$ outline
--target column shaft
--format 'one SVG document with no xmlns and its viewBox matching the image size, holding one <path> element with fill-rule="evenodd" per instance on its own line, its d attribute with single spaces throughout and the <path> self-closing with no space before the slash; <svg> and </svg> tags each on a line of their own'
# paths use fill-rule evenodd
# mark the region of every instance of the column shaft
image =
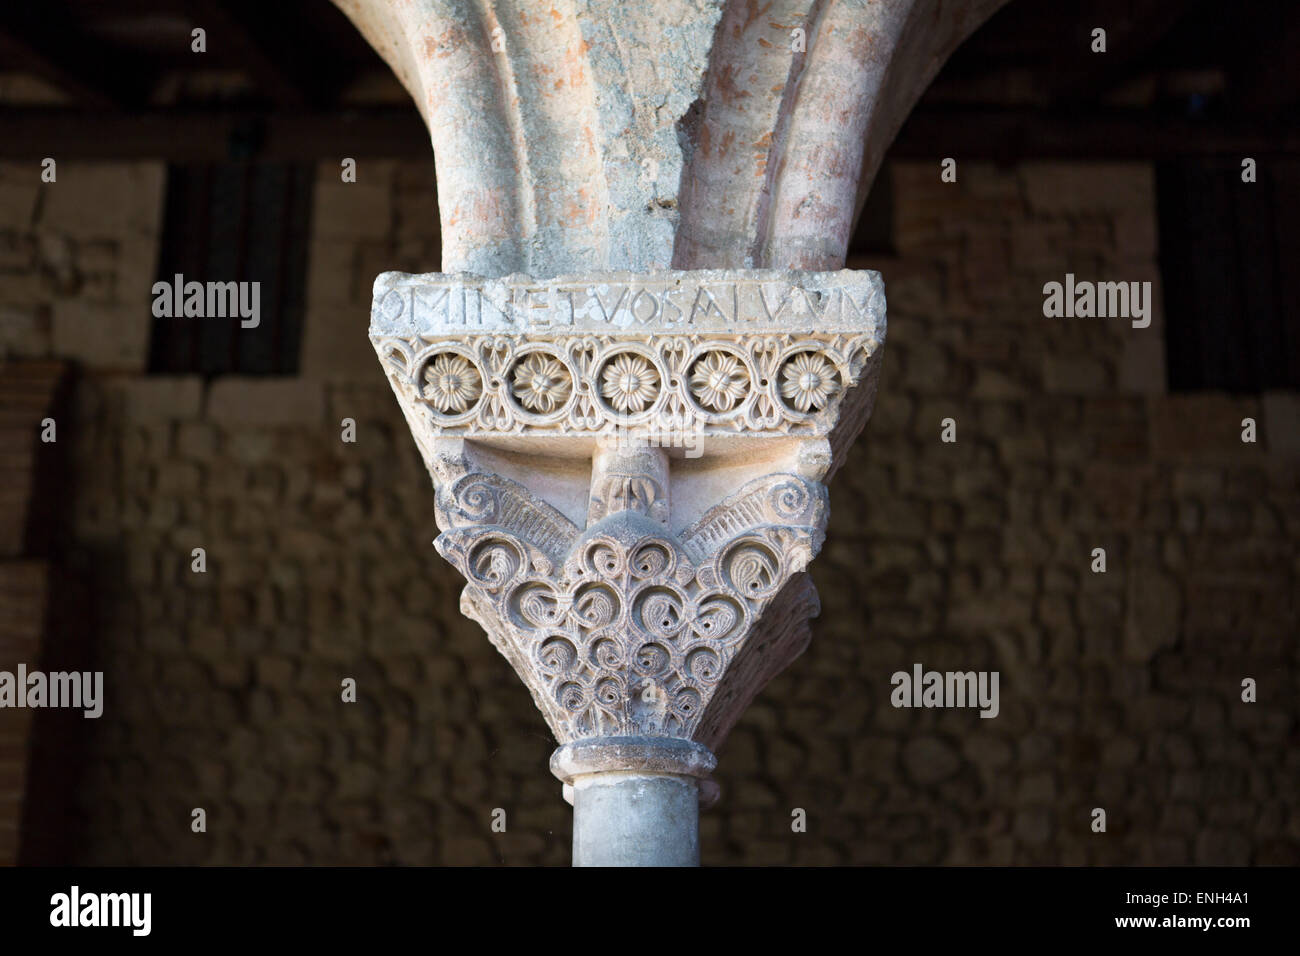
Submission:
<svg viewBox="0 0 1300 956">
<path fill-rule="evenodd" d="M 684 776 L 638 772 L 607 772 L 578 776 L 573 783 L 574 801 L 573 866 L 631 866 L 699 866 L 699 839 L 698 834 L 699 792 L 697 779 Z"/>
</svg>

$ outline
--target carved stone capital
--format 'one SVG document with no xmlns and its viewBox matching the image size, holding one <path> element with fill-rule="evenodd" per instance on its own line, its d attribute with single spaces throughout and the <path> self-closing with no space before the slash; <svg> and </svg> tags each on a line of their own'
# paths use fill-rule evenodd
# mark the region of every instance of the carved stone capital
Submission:
<svg viewBox="0 0 1300 956">
<path fill-rule="evenodd" d="M 877 274 L 734 271 L 489 280 L 463 276 L 385 274 L 376 281 L 370 336 L 434 479 L 439 552 L 467 579 L 460 604 L 519 673 L 560 744 L 552 769 L 567 785 L 583 773 L 650 770 L 706 779 L 716 750 L 754 694 L 805 648 L 819 601 L 804 570 L 822 545 L 828 514 L 826 475 L 869 415 L 884 332 L 883 294 Z"/>
</svg>

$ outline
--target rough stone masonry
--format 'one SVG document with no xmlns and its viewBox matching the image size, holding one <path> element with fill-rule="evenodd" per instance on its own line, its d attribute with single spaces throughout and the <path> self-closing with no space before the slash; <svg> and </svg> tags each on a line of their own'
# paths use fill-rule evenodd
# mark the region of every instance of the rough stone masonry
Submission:
<svg viewBox="0 0 1300 956">
<path fill-rule="evenodd" d="M 828 486 L 834 508 L 823 550 L 809 568 L 823 608 L 807 651 L 753 700 L 718 752 L 719 804 L 699 817 L 701 859 L 711 864 L 1295 865 L 1300 859 L 1294 700 L 1267 691 L 1294 683 L 1300 489 L 1296 395 L 1165 394 L 1159 301 L 1153 168 L 1147 163 L 965 163 L 959 184 L 942 184 L 932 163 L 889 163 L 895 255 L 869 261 L 889 279 L 889 344 L 870 426 Z M 367 164 L 361 183 L 340 183 L 337 163 L 322 164 L 317 179 L 303 372 L 295 379 L 143 375 L 148 309 L 97 305 L 111 291 L 148 285 L 161 221 L 161 164 L 83 166 L 42 205 L 27 167 L 0 163 L 0 241 L 8 251 L 0 297 L 10 356 L 76 355 L 84 362 L 68 444 L 74 474 L 61 553 L 70 584 L 97 597 L 92 633 L 80 614 L 65 624 L 100 647 L 109 702 L 86 742 L 83 785 L 60 796 L 29 775 L 28 805 L 66 807 L 50 824 L 83 823 L 64 856 L 37 842 L 39 820 L 24 820 L 25 860 L 93 864 L 558 865 L 569 861 L 570 814 L 546 768 L 552 735 L 508 664 L 455 605 L 464 579 L 436 553 L 428 476 L 359 321 L 381 269 L 417 270 L 438 256 L 432 160 Z M 1150 330 L 1129 331 L 1128 323 L 1045 321 L 1040 289 L 1083 261 L 1091 273 L 1154 280 L 1158 307 Z M 1001 670 L 1003 705 L 996 721 L 967 710 L 891 708 L 889 675 L 918 661 L 936 670 Z M 200 841 L 173 820 L 201 791 L 210 815 L 239 822 Z M 1257 705 L 1225 704 L 1224 675 L 1268 674 Z M 1243 449 L 1236 427 L 1245 415 L 1259 418 L 1263 443 Z M 1104 838 L 1078 824 L 1101 802 L 1113 823 Z M 366 688 L 356 705 L 337 705 L 341 672 Z M 105 310 L 92 342 L 73 335 L 89 307 Z M 1110 572 L 1092 575 L 1082 559 L 1095 544 L 1107 548 Z M 188 572 L 193 546 L 217 556 L 206 576 Z M 938 420 L 959 417 L 961 442 L 936 441 Z M 11 599 L 40 589 L 11 575 L 0 587 Z M 6 733 L 41 711 L 0 710 Z M 338 441 L 343 416 L 356 418 L 359 442 Z M 484 825 L 498 805 L 510 814 L 506 833 Z M 808 832 L 790 833 L 791 808 L 807 809 Z M 65 273 L 81 277 L 74 293 L 56 282 Z M 20 639 L 9 660 L 31 660 Z"/>
</svg>

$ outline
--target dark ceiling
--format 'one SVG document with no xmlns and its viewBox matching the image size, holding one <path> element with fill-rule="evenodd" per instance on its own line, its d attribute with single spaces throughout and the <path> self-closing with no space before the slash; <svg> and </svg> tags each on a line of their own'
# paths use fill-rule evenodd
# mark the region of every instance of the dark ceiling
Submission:
<svg viewBox="0 0 1300 956">
<path fill-rule="evenodd" d="M 175 160 L 429 155 L 428 137 L 409 99 L 385 65 L 329 0 L 45 0 L 4 3 L 0 15 L 0 156 L 155 157 Z M 1300 154 L 1300 0 L 1012 0 L 957 51 L 911 116 L 890 155 L 915 156 L 1116 158 L 1240 152 Z M 1091 30 L 1107 29 L 1107 53 L 1090 52 Z M 191 30 L 206 30 L 206 53 L 191 52 Z"/>
</svg>

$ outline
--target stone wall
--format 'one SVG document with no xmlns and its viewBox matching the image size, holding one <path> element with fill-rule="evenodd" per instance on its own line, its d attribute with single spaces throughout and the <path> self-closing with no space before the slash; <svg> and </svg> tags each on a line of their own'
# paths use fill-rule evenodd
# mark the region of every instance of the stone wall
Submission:
<svg viewBox="0 0 1300 956">
<path fill-rule="evenodd" d="M 1296 681 L 1300 456 L 1296 396 L 1165 395 L 1160 318 L 1144 331 L 1115 320 L 1043 318 L 1041 285 L 1065 274 L 1158 283 L 1152 171 L 1147 166 L 963 166 L 958 184 L 941 184 L 937 165 L 893 165 L 896 257 L 858 264 L 884 271 L 891 320 L 875 417 L 832 486 L 831 535 L 813 571 L 825 605 L 810 650 L 756 700 L 720 755 L 721 804 L 701 818 L 705 863 L 1300 863 Z M 372 277 L 384 269 L 429 270 L 439 261 L 432 164 L 362 164 L 357 184 L 340 184 L 336 165 L 319 169 L 301 375 L 293 379 L 150 377 L 143 371 L 164 174 L 159 165 L 60 166 L 58 183 L 44 186 L 28 166 L 0 165 L 0 346 L 9 356 L 68 357 L 82 363 L 69 421 L 58 426 L 72 464 L 47 665 L 105 670 L 105 716 L 73 725 L 85 753 L 30 785 L 26 859 L 93 863 L 568 863 L 570 812 L 545 764 L 554 744 L 517 677 L 458 608 L 459 578 L 434 552 L 433 490 L 365 335 Z M 919 662 L 932 669 L 994 669 L 1001 673 L 1001 715 L 890 707 L 890 674 Z M 60 738 L 38 731 L 36 767 L 59 767 Z M 1240 703 L 1240 680 L 1258 679 L 1260 703 Z M 1260 443 L 1239 441 L 1244 416 L 1259 420 Z M 1108 833 L 1091 833 L 1091 808 L 1107 809 Z M 1108 573 L 1090 573 L 1092 548 L 1106 548 Z M 207 810 L 207 834 L 190 832 L 193 807 Z M 357 679 L 358 703 L 340 701 L 343 678 Z M 956 419 L 957 443 L 939 441 L 944 417 Z M 192 548 L 206 549 L 207 573 L 191 572 Z M 791 833 L 792 809 L 807 811 L 807 833 Z M 341 441 L 341 419 L 356 420 L 356 443 Z M 490 830 L 494 808 L 506 810 L 506 833 Z"/>
<path fill-rule="evenodd" d="M 40 655 L 48 599 L 50 564 L 48 560 L 49 520 L 58 504 L 45 486 L 62 465 L 57 456 L 40 454 L 37 433 L 55 425 L 52 416 L 60 415 L 59 385 L 64 369 L 63 363 L 53 362 L 0 362 L 0 669 L 12 670 L 15 662 L 35 660 Z M 17 863 L 23 802 L 27 787 L 28 752 L 34 711 L 0 709 L 0 867 Z"/>
<path fill-rule="evenodd" d="M 1145 330 L 1118 319 L 1044 319 L 1042 286 L 1070 271 L 1085 279 L 1152 280 L 1158 296 L 1152 170 L 1144 166 L 967 167 L 958 184 L 942 184 L 930 165 L 894 166 L 897 260 L 884 262 L 891 323 L 879 401 L 864 438 L 832 488 L 832 532 L 815 573 L 825 604 L 814 646 L 753 713 L 721 763 L 727 775 L 760 769 L 776 786 L 766 813 L 802 797 L 819 811 L 820 860 L 881 863 L 1295 863 L 1300 856 L 1298 807 L 1296 597 L 1300 493 L 1295 396 L 1164 395 L 1160 316 Z M 985 721 L 971 711 L 895 709 L 887 704 L 887 675 L 917 662 L 938 670 L 997 669 L 1001 674 L 1002 713 Z M 748 860 L 805 858 L 757 807 L 728 831 L 730 851 Z M 1260 683 L 1260 703 L 1242 704 L 1240 681 L 1250 675 Z M 1241 419 L 1260 422 L 1261 443 L 1242 444 Z M 1107 809 L 1107 833 L 1090 832 L 1091 809 Z M 957 443 L 940 443 L 940 420 L 957 421 Z M 1091 550 L 1106 549 L 1108 572 L 1091 573 Z"/>
</svg>

